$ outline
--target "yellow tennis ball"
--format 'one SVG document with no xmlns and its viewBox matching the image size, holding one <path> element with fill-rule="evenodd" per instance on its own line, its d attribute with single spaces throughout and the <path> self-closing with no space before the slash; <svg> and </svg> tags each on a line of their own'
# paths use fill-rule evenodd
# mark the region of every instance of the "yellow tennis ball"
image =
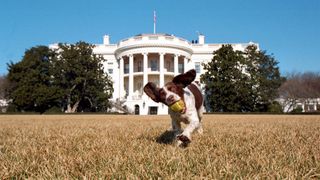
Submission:
<svg viewBox="0 0 320 180">
<path fill-rule="evenodd" d="M 180 100 L 176 102 L 169 107 L 171 110 L 175 112 L 179 112 L 179 113 L 183 111 L 184 110 L 184 106 L 185 106 L 183 101 L 181 100 Z"/>
</svg>

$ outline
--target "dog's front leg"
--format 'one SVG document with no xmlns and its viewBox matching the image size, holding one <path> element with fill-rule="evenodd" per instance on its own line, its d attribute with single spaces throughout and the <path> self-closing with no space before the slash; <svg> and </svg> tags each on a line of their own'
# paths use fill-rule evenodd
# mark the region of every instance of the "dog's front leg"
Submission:
<svg viewBox="0 0 320 180">
<path fill-rule="evenodd" d="M 184 129 L 183 133 L 177 136 L 177 138 L 185 144 L 189 144 L 191 141 L 191 135 L 194 130 L 200 127 L 200 124 L 199 119 L 196 113 L 195 115 L 193 115 L 189 118 L 188 119 L 189 123 L 185 129 Z"/>
<path fill-rule="evenodd" d="M 179 136 L 181 136 L 182 131 L 181 126 L 181 122 L 179 120 L 172 118 L 172 128 L 174 133 L 174 137 L 177 137 L 177 141 L 176 143 L 178 144 L 175 144 L 179 147 L 186 147 L 187 145 L 187 143 L 183 143 L 185 142 L 180 139 L 179 140 Z"/>
<path fill-rule="evenodd" d="M 172 130 L 174 131 L 174 135 L 176 136 L 182 132 L 181 127 L 181 122 L 173 118 L 172 119 Z"/>
</svg>

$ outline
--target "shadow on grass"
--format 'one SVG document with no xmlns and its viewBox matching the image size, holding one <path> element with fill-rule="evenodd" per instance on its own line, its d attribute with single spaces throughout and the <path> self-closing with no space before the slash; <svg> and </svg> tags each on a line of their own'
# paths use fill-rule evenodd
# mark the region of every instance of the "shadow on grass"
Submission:
<svg viewBox="0 0 320 180">
<path fill-rule="evenodd" d="M 171 144 L 175 141 L 176 137 L 175 138 L 175 133 L 174 131 L 170 131 L 166 130 L 166 131 L 161 134 L 161 135 L 156 138 L 156 142 L 160 144 Z"/>
</svg>

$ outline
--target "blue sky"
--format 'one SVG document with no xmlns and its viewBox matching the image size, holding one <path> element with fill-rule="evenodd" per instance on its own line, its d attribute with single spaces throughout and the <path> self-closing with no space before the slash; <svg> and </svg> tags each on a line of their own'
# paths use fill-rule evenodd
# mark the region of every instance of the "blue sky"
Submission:
<svg viewBox="0 0 320 180">
<path fill-rule="evenodd" d="M 20 61 L 26 49 L 39 45 L 47 45 L 58 42 L 73 43 L 82 40 L 93 44 L 102 43 L 103 34 L 110 34 L 111 43 L 142 33 L 153 33 L 153 10 L 157 11 L 157 32 L 172 34 L 190 40 L 197 38 L 197 30 L 205 35 L 207 43 L 245 43 L 251 41 L 259 43 L 261 49 L 266 50 L 268 54 L 272 54 L 279 62 L 280 69 L 283 74 L 294 71 L 320 71 L 320 0 L 270 0 L 266 1 L 248 0 L 227 0 L 223 1 L 213 0 L 127 0 L 50 0 L 1 0 L 0 5 L 0 76 L 7 73 L 7 63 L 11 61 L 16 62 Z"/>
</svg>

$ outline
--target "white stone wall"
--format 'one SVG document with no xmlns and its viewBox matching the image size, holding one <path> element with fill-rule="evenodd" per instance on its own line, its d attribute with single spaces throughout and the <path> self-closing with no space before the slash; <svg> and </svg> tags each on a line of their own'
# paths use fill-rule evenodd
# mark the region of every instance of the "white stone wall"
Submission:
<svg viewBox="0 0 320 180">
<path fill-rule="evenodd" d="M 204 71 L 202 64 L 211 60 L 214 51 L 220 48 L 223 44 L 206 44 L 204 35 L 199 35 L 199 44 L 193 44 L 186 40 L 172 35 L 162 34 L 143 34 L 122 40 L 116 44 L 110 44 L 110 36 L 104 36 L 104 44 L 95 45 L 94 53 L 103 55 L 107 61 L 104 64 L 106 74 L 112 71 L 111 77 L 114 83 L 114 92 L 112 100 L 122 99 L 126 101 L 126 105 L 130 111 L 134 113 L 138 106 L 139 108 L 139 114 L 145 115 L 150 113 L 150 108 L 153 109 L 157 108 L 157 114 L 168 114 L 168 107 L 160 103 L 155 103 L 143 93 L 143 86 L 148 82 L 153 82 L 162 87 L 167 82 L 171 81 L 174 76 L 179 74 L 179 64 L 183 67 L 184 72 L 195 68 L 195 63 L 200 63 L 200 73 L 197 73 L 196 81 L 200 81 L 200 76 Z M 233 44 L 234 50 L 242 50 L 251 43 L 247 43 L 245 44 Z M 156 63 L 156 69 L 152 69 L 153 63 Z M 127 66 L 129 72 L 123 73 Z"/>
</svg>

